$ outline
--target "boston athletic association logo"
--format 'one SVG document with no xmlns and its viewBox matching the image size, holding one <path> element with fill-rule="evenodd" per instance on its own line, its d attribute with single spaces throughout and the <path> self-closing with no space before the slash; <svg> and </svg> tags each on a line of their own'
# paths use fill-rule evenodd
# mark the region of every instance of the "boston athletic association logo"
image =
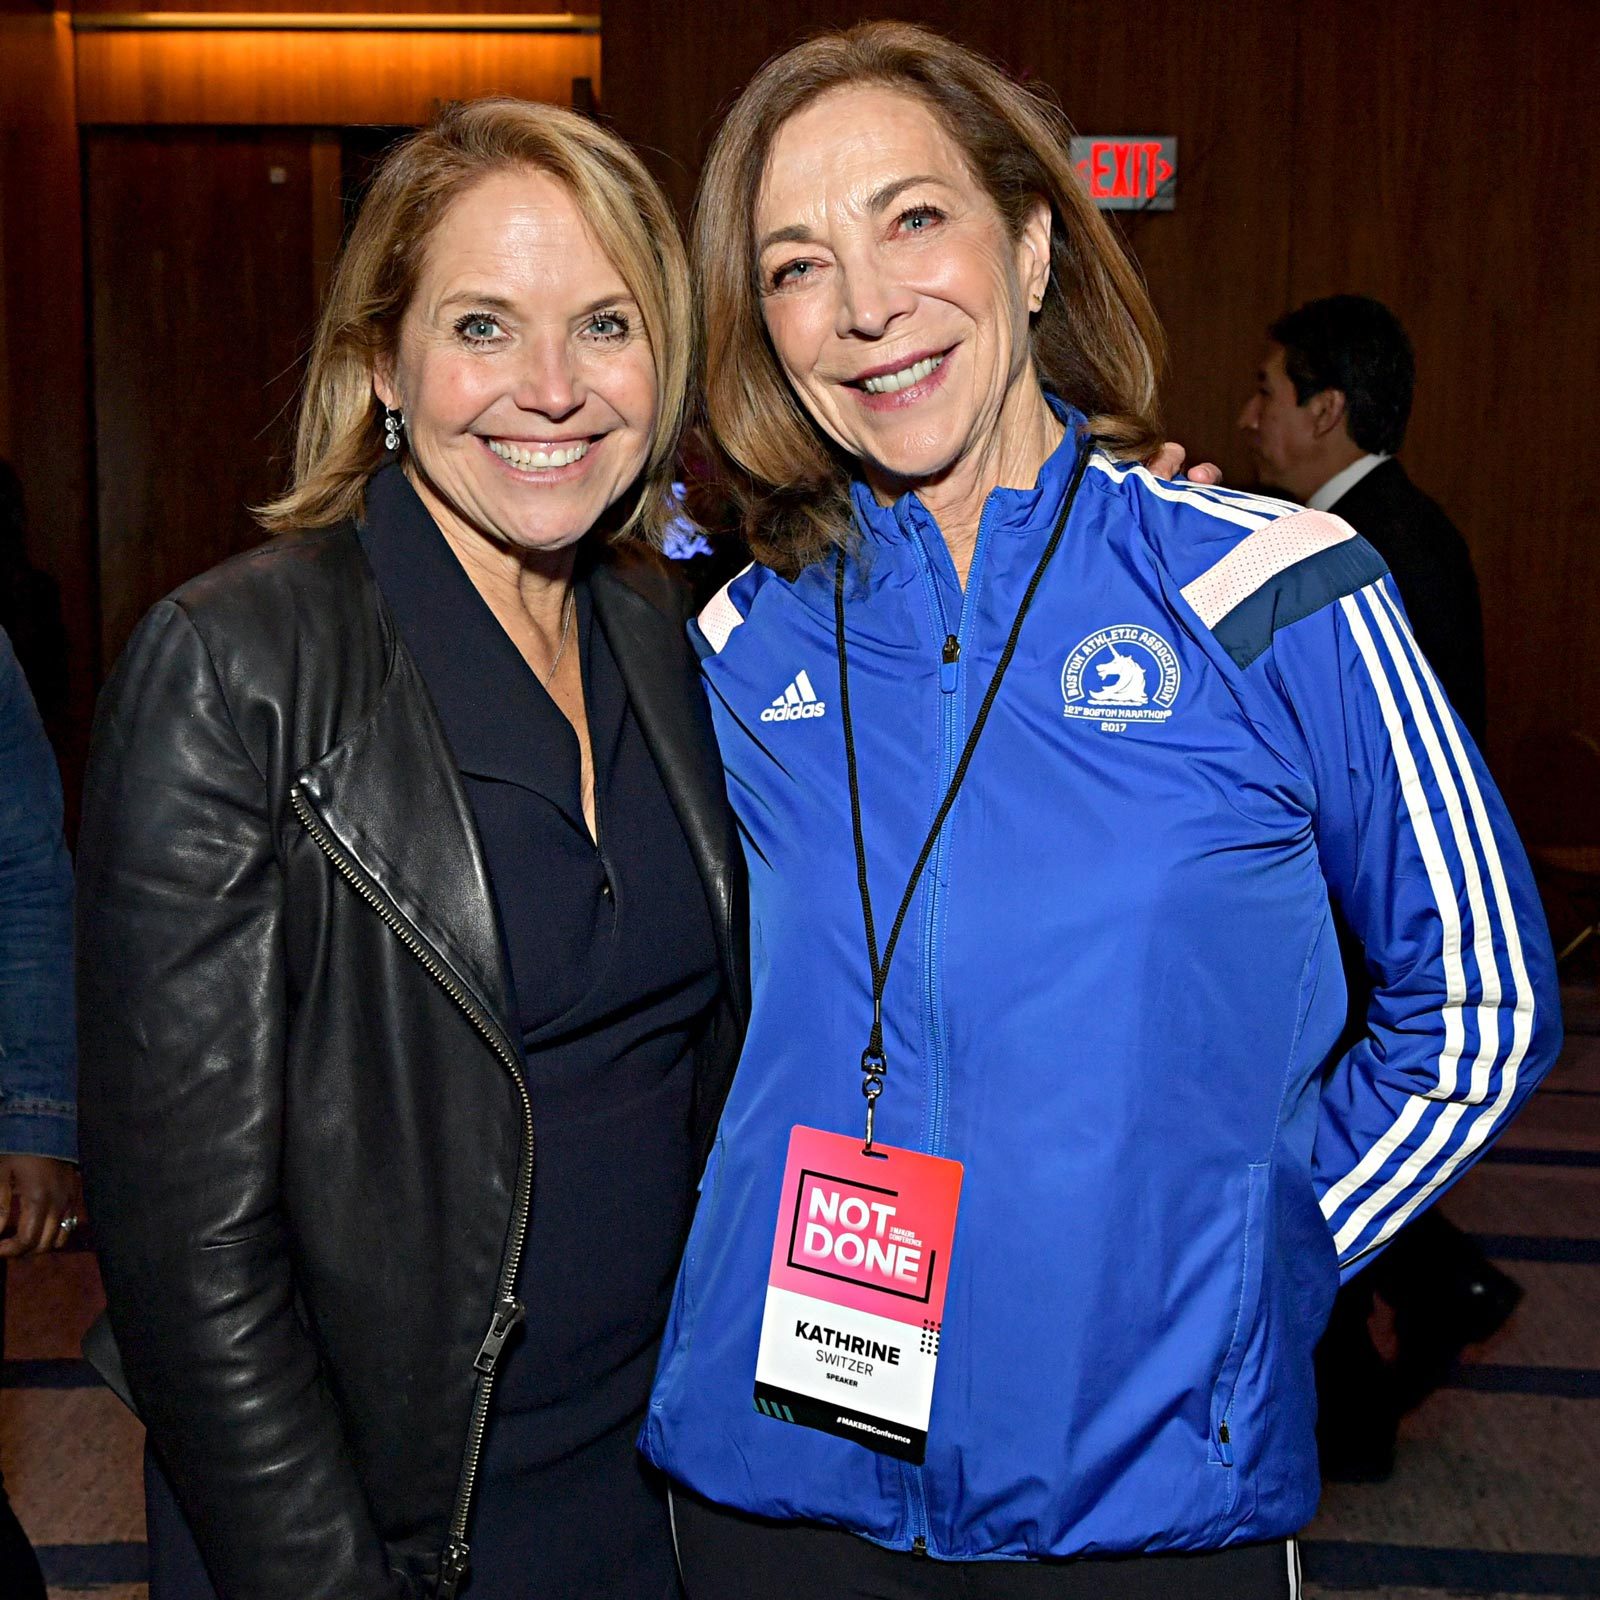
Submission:
<svg viewBox="0 0 1600 1600">
<path fill-rule="evenodd" d="M 1101 629 L 1083 640 L 1067 657 L 1061 680 L 1065 717 L 1097 721 L 1102 731 L 1120 733 L 1133 723 L 1162 723 L 1170 717 L 1182 677 L 1176 653 L 1162 636 L 1137 624 L 1123 624 Z"/>
</svg>

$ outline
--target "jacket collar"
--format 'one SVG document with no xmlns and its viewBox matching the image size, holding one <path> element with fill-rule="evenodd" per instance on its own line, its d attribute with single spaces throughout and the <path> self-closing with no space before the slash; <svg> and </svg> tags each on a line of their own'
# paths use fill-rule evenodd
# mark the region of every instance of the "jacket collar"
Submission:
<svg viewBox="0 0 1600 1600">
<path fill-rule="evenodd" d="M 1388 453 L 1367 452 L 1336 473 L 1315 490 L 1305 501 L 1308 510 L 1328 512 L 1347 494 L 1376 469 L 1392 458 Z"/>
<path fill-rule="evenodd" d="M 985 502 L 982 518 L 992 526 L 1020 535 L 1049 529 L 1065 495 L 1087 427 L 1083 414 L 1046 390 L 1047 403 L 1066 429 L 1062 441 L 1044 462 L 1034 485 L 1023 488 L 1000 487 L 991 491 Z M 857 479 L 852 486 L 852 503 L 858 527 L 867 539 L 892 544 L 920 535 L 938 534 L 937 524 L 915 491 L 909 491 L 887 507 L 880 504 L 865 482 Z"/>
<path fill-rule="evenodd" d="M 413 659 L 391 629 L 391 662 L 384 688 L 370 716 L 334 748 L 299 774 L 295 785 L 331 841 L 361 880 L 356 886 L 406 926 L 438 960 L 500 1034 L 499 1044 L 516 1060 L 521 1054 L 512 1043 L 510 992 L 487 867 L 455 760 Z M 373 602 L 382 605 L 374 583 Z"/>
</svg>

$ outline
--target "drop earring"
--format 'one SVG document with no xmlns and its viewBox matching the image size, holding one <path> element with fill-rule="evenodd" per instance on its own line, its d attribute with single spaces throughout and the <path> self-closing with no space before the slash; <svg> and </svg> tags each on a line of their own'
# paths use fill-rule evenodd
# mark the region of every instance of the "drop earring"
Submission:
<svg viewBox="0 0 1600 1600">
<path fill-rule="evenodd" d="M 393 453 L 399 449 L 401 435 L 400 430 L 404 420 L 403 413 L 386 406 L 384 416 L 384 442 L 386 451 Z"/>
</svg>

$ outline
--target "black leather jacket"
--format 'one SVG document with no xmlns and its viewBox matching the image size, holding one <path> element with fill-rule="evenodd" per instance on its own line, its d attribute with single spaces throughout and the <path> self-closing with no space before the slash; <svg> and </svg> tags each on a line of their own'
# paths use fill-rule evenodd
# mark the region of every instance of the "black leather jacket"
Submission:
<svg viewBox="0 0 1600 1600">
<path fill-rule="evenodd" d="M 278 540 L 194 580 L 147 616 L 118 665 L 98 711 L 78 856 L 83 1152 L 111 1319 L 129 1387 L 225 1600 L 361 1600 L 451 1592 L 499 1346 L 521 1308 L 512 1301 L 535 1157 L 496 919 L 468 801 L 419 674 L 396 633 L 351 527 Z M 689 840 L 715 915 L 727 997 L 699 1050 L 695 1124 L 707 1149 L 735 1059 L 744 1003 L 742 865 L 689 648 L 663 578 L 600 569 L 592 580 L 594 609 Z"/>
</svg>

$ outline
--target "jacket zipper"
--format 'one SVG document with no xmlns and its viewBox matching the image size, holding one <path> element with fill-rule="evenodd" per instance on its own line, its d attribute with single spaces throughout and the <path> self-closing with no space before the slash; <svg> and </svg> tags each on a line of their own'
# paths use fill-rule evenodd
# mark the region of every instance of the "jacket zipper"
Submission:
<svg viewBox="0 0 1600 1600">
<path fill-rule="evenodd" d="M 961 665 L 969 644 L 978 607 L 976 601 L 988 540 L 988 504 L 984 505 L 966 578 L 956 633 L 945 637 L 941 661 L 942 715 L 944 748 L 941 765 L 941 784 L 948 784 L 967 731 L 957 713 L 965 705 L 965 695 L 954 692 L 964 679 Z M 942 832 L 931 860 L 925 936 L 928 957 L 925 969 L 928 974 L 927 1010 L 931 1021 L 930 1060 L 931 1072 L 928 1147 L 931 1154 L 944 1155 L 948 1130 L 949 1075 L 940 1012 L 942 993 L 935 975 L 933 952 L 939 914 L 939 893 L 947 856 L 947 836 Z"/>
<path fill-rule="evenodd" d="M 977 607 L 969 602 L 977 586 L 988 539 L 988 506 L 981 516 L 956 631 L 950 632 L 943 597 L 919 528 L 911 536 L 937 629 L 943 634 L 940 664 L 940 726 L 941 732 L 940 793 L 949 780 L 965 733 L 958 718 L 957 690 L 961 685 L 961 663 L 969 641 Z M 938 890 L 946 857 L 946 840 L 940 836 L 930 863 L 923 931 L 926 1010 L 929 1032 L 928 1112 L 925 1127 L 925 1145 L 930 1154 L 943 1154 L 948 1130 L 948 1074 L 942 1033 L 938 1021 L 940 993 L 934 970 L 933 952 L 939 911 Z"/>
<path fill-rule="evenodd" d="M 960 641 L 957 633 L 950 631 L 944 601 L 920 528 L 909 530 L 935 631 L 943 635 L 939 675 L 940 762 L 936 778 L 936 793 L 942 793 L 950 778 L 954 695 L 960 681 Z M 928 867 L 930 887 L 925 899 L 922 934 L 922 955 L 925 978 L 923 1000 L 928 1021 L 928 1105 L 922 1141 L 930 1153 L 937 1153 L 936 1143 L 941 1117 L 943 1090 L 943 1066 L 941 1041 L 936 1022 L 937 988 L 931 969 L 935 892 L 933 888 L 942 850 L 941 840 Z"/>
<path fill-rule="evenodd" d="M 334 866 L 468 1018 L 506 1068 L 518 1092 L 522 1108 L 523 1146 L 514 1204 L 512 1229 L 503 1261 L 493 1318 L 473 1362 L 478 1378 L 467 1443 L 441 1560 L 437 1600 L 453 1600 L 471 1562 L 466 1535 L 486 1431 L 497 1361 L 508 1338 L 525 1317 L 525 1308 L 514 1293 L 530 1215 L 534 1146 L 533 1107 L 521 1070 L 482 1012 L 437 959 L 349 861 L 319 823 L 297 784 L 290 789 L 291 806 L 310 837 Z"/>
<path fill-rule="evenodd" d="M 938 581 L 920 529 L 914 530 L 912 540 L 937 626 L 943 634 L 939 672 L 940 696 L 941 755 L 938 783 L 941 794 L 951 775 L 964 734 L 958 716 L 962 658 L 970 638 L 977 607 L 972 602 L 987 545 L 988 507 L 981 515 L 956 630 L 952 634 Z M 936 974 L 934 949 L 939 912 L 938 890 L 946 856 L 946 839 L 941 834 L 931 860 L 923 926 L 925 989 L 924 1000 L 928 1022 L 928 1112 L 923 1140 L 930 1154 L 942 1154 L 946 1142 L 948 1115 L 948 1076 L 943 1034 L 939 1020 L 940 989 Z M 904 1469 L 914 1551 L 926 1555 L 929 1526 L 923 1468 L 907 1465 Z"/>
</svg>

